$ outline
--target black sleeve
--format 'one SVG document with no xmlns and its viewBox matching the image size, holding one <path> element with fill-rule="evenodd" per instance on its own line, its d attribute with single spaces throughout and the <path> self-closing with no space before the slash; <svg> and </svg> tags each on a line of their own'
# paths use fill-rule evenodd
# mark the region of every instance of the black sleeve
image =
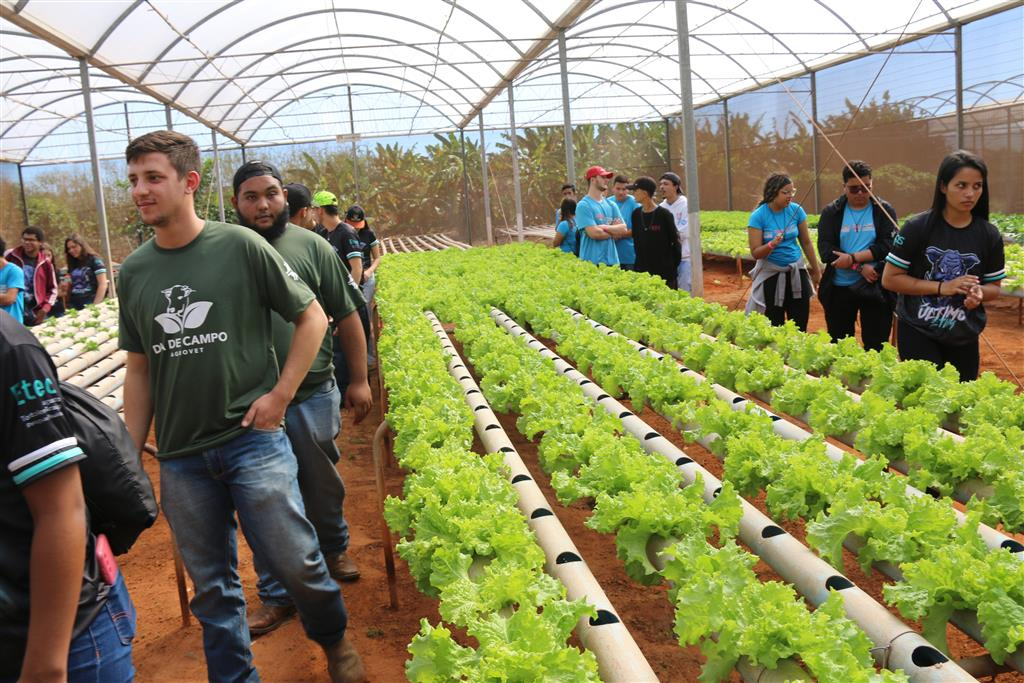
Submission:
<svg viewBox="0 0 1024 683">
<path fill-rule="evenodd" d="M 6 443 L 3 448 L 4 462 L 17 486 L 23 487 L 56 470 L 83 459 L 85 455 L 77 443 L 65 412 L 56 371 L 49 357 L 41 347 L 27 344 L 11 345 L 4 355 L 2 365 L 5 388 L 2 411 L 4 422 L 0 427 Z"/>
<path fill-rule="evenodd" d="M 679 233 L 676 227 L 674 215 L 668 210 L 663 207 L 658 207 L 661 211 L 661 231 L 666 237 L 667 247 L 673 255 L 673 262 L 677 268 L 682 259 L 680 249 L 681 245 L 680 240 Z"/>
<path fill-rule="evenodd" d="M 832 252 L 840 250 L 839 234 L 842 220 L 842 213 L 831 203 L 821 213 L 817 229 L 817 246 L 819 258 L 824 265 L 830 265 L 838 257 Z"/>
<path fill-rule="evenodd" d="M 874 214 L 876 229 L 876 240 L 870 247 L 873 262 L 882 262 L 892 248 L 893 238 L 900 228 L 895 221 L 899 220 L 895 210 L 888 202 L 881 201 L 880 206 L 875 207 Z"/>
</svg>

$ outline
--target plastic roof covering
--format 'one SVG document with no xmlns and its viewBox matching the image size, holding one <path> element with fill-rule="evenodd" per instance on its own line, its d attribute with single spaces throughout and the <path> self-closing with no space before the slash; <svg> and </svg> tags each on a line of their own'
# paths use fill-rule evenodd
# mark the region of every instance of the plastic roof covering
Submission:
<svg viewBox="0 0 1024 683">
<path fill-rule="evenodd" d="M 488 128 L 509 125 L 505 85 L 514 80 L 518 127 L 562 122 L 557 30 L 565 28 L 573 124 L 659 119 L 681 110 L 675 1 L 667 0 L 404 0 L 386 3 L 321 0 L 272 1 L 142 0 L 0 0 L 0 160 L 17 162 L 81 157 L 84 120 L 78 57 L 88 61 L 100 154 L 123 150 L 126 126 L 102 114 L 114 105 L 142 103 L 143 127 L 163 128 L 162 102 L 239 144 L 258 145 L 332 139 L 351 130 L 362 137 L 387 137 L 476 127 L 475 115 L 483 108 Z M 694 104 L 706 103 L 920 35 L 1020 3 L 1003 0 L 785 0 L 687 0 Z M 78 138 L 74 153 L 41 141 L 58 131 Z M 201 125 L 180 126 L 193 134 Z"/>
</svg>

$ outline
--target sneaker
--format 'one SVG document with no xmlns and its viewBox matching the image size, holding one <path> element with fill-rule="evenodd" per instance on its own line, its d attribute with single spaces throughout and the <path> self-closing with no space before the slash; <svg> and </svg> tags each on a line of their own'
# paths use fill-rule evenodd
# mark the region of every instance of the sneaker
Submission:
<svg viewBox="0 0 1024 683">
<path fill-rule="evenodd" d="M 348 557 L 346 552 L 342 552 L 324 557 L 331 577 L 338 581 L 349 582 L 357 580 L 360 576 L 360 572 L 352 560 Z"/>
<path fill-rule="evenodd" d="M 296 609 L 294 605 L 282 606 L 261 605 L 261 607 L 248 616 L 249 629 L 251 637 L 263 635 L 276 629 L 296 615 Z"/>
<path fill-rule="evenodd" d="M 343 637 L 340 641 L 324 648 L 327 659 L 327 669 L 332 683 L 362 683 L 367 680 L 365 670 L 360 657 L 357 651 L 348 639 Z"/>
</svg>

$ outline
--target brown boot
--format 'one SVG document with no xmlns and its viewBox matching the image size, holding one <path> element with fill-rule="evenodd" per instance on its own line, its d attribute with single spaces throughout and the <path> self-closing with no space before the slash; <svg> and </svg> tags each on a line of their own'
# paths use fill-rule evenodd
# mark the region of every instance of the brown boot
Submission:
<svg viewBox="0 0 1024 683">
<path fill-rule="evenodd" d="M 251 637 L 260 636 L 275 630 L 295 615 L 296 611 L 295 605 L 281 606 L 262 605 L 248 616 L 249 629 Z"/>
<path fill-rule="evenodd" d="M 347 638 L 343 638 L 330 646 L 323 647 L 327 658 L 327 669 L 332 683 L 362 683 L 366 681 L 366 674 L 360 657 L 355 648 Z"/>
<path fill-rule="evenodd" d="M 357 580 L 360 576 L 360 572 L 352 560 L 348 557 L 346 552 L 337 553 L 324 557 L 331 577 L 337 581 L 348 582 Z"/>
</svg>

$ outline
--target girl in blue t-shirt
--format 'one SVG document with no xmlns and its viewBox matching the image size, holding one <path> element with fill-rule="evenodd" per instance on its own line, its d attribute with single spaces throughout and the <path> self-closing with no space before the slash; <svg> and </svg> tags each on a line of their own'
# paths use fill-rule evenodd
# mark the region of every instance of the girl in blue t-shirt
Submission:
<svg viewBox="0 0 1024 683">
<path fill-rule="evenodd" d="M 79 234 L 73 234 L 65 240 L 65 251 L 70 279 L 69 304 L 71 308 L 80 309 L 92 304 L 101 302 L 105 296 L 108 285 L 107 268 L 96 253 Z"/>
<path fill-rule="evenodd" d="M 556 233 L 553 239 L 553 247 L 559 248 L 564 252 L 578 255 L 575 217 L 577 204 L 575 200 L 566 197 L 563 201 L 560 207 L 559 214 L 562 219 L 558 224 L 556 228 Z"/>
<path fill-rule="evenodd" d="M 814 292 L 807 270 L 808 261 L 814 282 L 820 281 L 821 270 L 809 236 L 806 211 L 792 199 L 796 193 L 790 178 L 783 174 L 774 174 L 766 180 L 761 201 L 751 215 L 748 225 L 748 237 L 750 252 L 758 262 L 752 274 L 753 281 L 747 309 L 763 312 L 774 325 L 781 326 L 787 318 L 794 321 L 799 329 L 806 332 L 809 316 L 810 302 Z"/>
</svg>

